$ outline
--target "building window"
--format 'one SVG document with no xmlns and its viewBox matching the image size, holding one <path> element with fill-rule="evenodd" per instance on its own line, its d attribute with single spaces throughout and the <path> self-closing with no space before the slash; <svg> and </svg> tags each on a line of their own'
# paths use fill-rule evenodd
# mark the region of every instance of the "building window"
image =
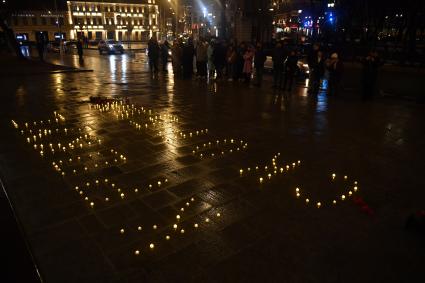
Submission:
<svg viewBox="0 0 425 283">
<path fill-rule="evenodd" d="M 64 19 L 65 18 L 61 17 L 59 19 L 59 23 L 62 27 L 64 24 Z"/>
<path fill-rule="evenodd" d="M 36 17 L 32 17 L 32 25 L 37 25 L 37 18 Z"/>
<path fill-rule="evenodd" d="M 41 23 L 42 25 L 46 25 L 47 23 L 46 22 L 46 18 L 45 17 L 41 17 Z"/>
<path fill-rule="evenodd" d="M 56 25 L 56 19 L 52 17 L 50 19 L 50 24 L 52 25 Z"/>
<path fill-rule="evenodd" d="M 27 26 L 28 25 L 28 21 L 27 17 L 23 17 L 22 20 L 24 26 Z"/>
</svg>

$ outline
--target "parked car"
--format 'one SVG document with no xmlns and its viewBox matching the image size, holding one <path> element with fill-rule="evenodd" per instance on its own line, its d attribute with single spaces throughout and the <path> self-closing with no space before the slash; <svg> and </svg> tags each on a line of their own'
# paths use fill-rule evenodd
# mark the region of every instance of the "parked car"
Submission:
<svg viewBox="0 0 425 283">
<path fill-rule="evenodd" d="M 119 41 L 113 40 L 107 39 L 109 40 L 100 40 L 98 46 L 99 54 L 101 54 L 104 52 L 108 53 L 106 54 L 118 53 L 123 54 L 124 52 L 124 48 L 121 42 Z"/>
</svg>

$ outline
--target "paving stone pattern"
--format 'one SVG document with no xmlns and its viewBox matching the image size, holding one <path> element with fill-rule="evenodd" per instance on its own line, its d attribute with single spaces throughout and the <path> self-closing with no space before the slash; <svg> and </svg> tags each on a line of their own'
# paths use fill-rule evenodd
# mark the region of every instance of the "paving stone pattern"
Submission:
<svg viewBox="0 0 425 283">
<path fill-rule="evenodd" d="M 208 84 L 196 81 L 174 80 L 172 73 L 152 79 L 146 69 L 145 61 L 138 58 L 124 62 L 114 56 L 100 62 L 116 60 L 117 68 L 112 74 L 109 69 L 92 73 L 58 74 L 0 80 L 3 87 L 0 165 L 8 190 L 42 274 L 46 282 L 424 282 L 425 255 L 423 239 L 402 229 L 407 214 L 423 207 L 424 194 L 423 165 L 425 135 L 417 122 L 424 118 L 423 106 L 392 101 L 380 100 L 364 104 L 351 97 L 327 98 L 325 94 L 309 98 L 301 81 L 292 95 L 273 92 L 267 85 L 260 89 L 225 82 Z M 110 96 L 118 100 L 94 104 L 88 103 L 88 97 L 94 95 Z"/>
</svg>

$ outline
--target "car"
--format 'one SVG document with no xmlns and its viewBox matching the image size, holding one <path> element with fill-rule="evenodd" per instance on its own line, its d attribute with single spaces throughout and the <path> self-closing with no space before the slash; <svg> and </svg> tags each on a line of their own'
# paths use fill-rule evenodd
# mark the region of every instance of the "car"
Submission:
<svg viewBox="0 0 425 283">
<path fill-rule="evenodd" d="M 124 52 L 124 48 L 121 42 L 119 41 L 109 39 L 107 40 L 100 40 L 98 46 L 99 54 L 101 54 L 104 52 L 106 52 L 108 54 L 114 54 L 118 53 L 123 54 Z"/>
<path fill-rule="evenodd" d="M 298 59 L 297 66 L 296 74 L 294 74 L 298 77 L 308 78 L 310 73 L 309 68 L 306 57 L 302 57 Z M 273 65 L 272 58 L 271 56 L 267 56 L 266 59 L 266 61 L 264 65 L 266 71 L 268 71 L 272 72 L 273 70 Z"/>
</svg>

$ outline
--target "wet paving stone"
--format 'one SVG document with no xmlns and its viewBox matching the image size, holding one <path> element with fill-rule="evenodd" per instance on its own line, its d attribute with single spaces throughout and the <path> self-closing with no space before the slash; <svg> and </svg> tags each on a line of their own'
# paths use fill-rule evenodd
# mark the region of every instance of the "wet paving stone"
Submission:
<svg viewBox="0 0 425 283">
<path fill-rule="evenodd" d="M 42 81 L 29 78 L 1 79 L 2 87 L 0 157 L 0 172 L 45 282 L 422 282 L 425 247 L 421 238 L 404 230 L 404 221 L 409 214 L 423 208 L 425 182 L 422 178 L 425 134 L 420 129 L 424 114 L 422 105 L 381 99 L 365 104 L 346 93 L 335 99 L 321 92 L 316 98 L 307 94 L 304 82 L 300 81 L 292 94 L 272 91 L 267 80 L 261 89 L 233 83 L 174 79 L 172 72 L 150 78 L 144 56 L 100 56 L 88 54 L 84 63 L 93 68 L 95 72 L 44 75 Z M 100 95 L 111 100 L 102 104 L 87 104 L 90 95 Z M 356 203 L 360 199 L 374 211 L 372 216 Z M 63 59 L 74 65 L 71 54 Z"/>
</svg>

